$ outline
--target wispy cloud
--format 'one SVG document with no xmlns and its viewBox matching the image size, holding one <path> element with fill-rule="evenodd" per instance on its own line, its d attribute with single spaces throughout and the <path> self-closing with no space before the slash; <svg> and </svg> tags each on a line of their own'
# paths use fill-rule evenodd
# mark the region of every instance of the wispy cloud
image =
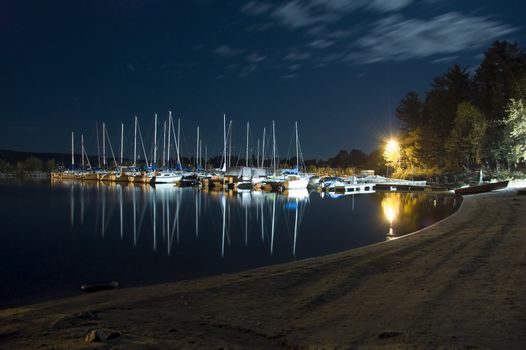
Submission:
<svg viewBox="0 0 526 350">
<path fill-rule="evenodd" d="M 307 44 L 307 46 L 317 49 L 323 49 L 333 45 L 334 43 L 335 42 L 324 39 L 317 39 Z"/>
<path fill-rule="evenodd" d="M 435 55 L 447 55 L 479 48 L 490 41 L 515 31 L 518 29 L 485 17 L 469 17 L 453 11 L 427 20 L 421 19 L 402 19 L 398 17 L 393 17 L 377 22 L 375 26 L 357 41 L 356 49 L 347 56 L 348 60 L 359 63 L 371 63 L 383 61 L 401 61 L 410 59 L 427 57 Z"/>
<path fill-rule="evenodd" d="M 372 0 L 367 6 L 368 8 L 378 12 L 387 12 L 398 11 L 408 6 L 412 3 L 412 0 Z"/>
<path fill-rule="evenodd" d="M 303 28 L 315 25 L 333 23 L 341 19 L 345 16 L 357 10 L 363 10 L 371 12 L 382 13 L 400 11 L 411 4 L 413 0 L 325 0 L 296 0 L 290 1 L 275 7 L 265 2 L 252 0 L 241 8 L 241 12 L 251 16 L 269 17 L 281 25 L 293 29 Z"/>
<path fill-rule="evenodd" d="M 437 64 L 441 63 L 450 62 L 458 58 L 457 54 L 452 56 L 448 56 L 439 58 L 433 60 L 432 63 L 437 63 Z"/>
<path fill-rule="evenodd" d="M 324 0 L 293 0 L 276 4 L 267 0 L 251 0 L 240 8 L 242 13 L 260 18 L 257 25 L 276 29 L 281 28 L 300 33 L 303 43 L 298 43 L 281 53 L 282 60 L 289 63 L 280 67 L 288 69 L 299 61 L 304 66 L 308 65 L 320 67 L 337 62 L 347 62 L 353 64 L 367 64 L 390 61 L 402 61 L 429 57 L 432 63 L 441 63 L 456 59 L 461 53 L 476 50 L 496 39 L 500 39 L 518 29 L 491 17 L 468 15 L 457 12 L 448 12 L 428 18 L 410 18 L 405 10 L 413 6 L 436 8 L 433 4 L 434 0 Z M 259 54 L 250 54 L 244 58 L 250 63 L 257 64 L 267 58 Z M 363 20 L 356 22 L 353 13 L 368 12 L 367 18 L 377 18 L 369 22 Z M 223 50 L 225 56 L 231 53 L 227 50 Z M 268 64 L 273 61 L 267 59 L 264 63 Z"/>
<path fill-rule="evenodd" d="M 297 0 L 296 0 L 280 6 L 272 13 L 272 17 L 276 19 L 283 25 L 287 26 L 291 28 L 296 28 L 305 27 L 316 23 L 319 19 L 311 14 L 309 7 Z"/>
<path fill-rule="evenodd" d="M 233 48 L 227 45 L 224 45 L 220 46 L 215 49 L 215 53 L 221 56 L 236 56 L 241 54 L 245 51 L 243 49 L 239 49 Z"/>
<path fill-rule="evenodd" d="M 241 8 L 241 12 L 245 13 L 249 15 L 262 15 L 268 13 L 272 7 L 273 6 L 265 2 L 261 1 L 252 0 L 247 3 L 243 6 Z"/>
<path fill-rule="evenodd" d="M 292 70 L 296 70 L 300 68 L 302 66 L 299 64 L 293 64 L 287 67 L 289 68 L 287 69 Z"/>
<path fill-rule="evenodd" d="M 289 61 L 301 61 L 306 60 L 312 57 L 311 53 L 305 52 L 296 51 L 292 51 L 283 57 L 284 60 Z"/>
<path fill-rule="evenodd" d="M 242 67 L 238 75 L 238 76 L 242 78 L 246 77 L 255 72 L 257 65 L 253 64 L 250 65 Z"/>
<path fill-rule="evenodd" d="M 258 54 L 259 53 L 252 53 L 246 57 L 246 60 L 253 63 L 257 63 L 262 61 L 266 59 L 266 56 Z"/>
</svg>

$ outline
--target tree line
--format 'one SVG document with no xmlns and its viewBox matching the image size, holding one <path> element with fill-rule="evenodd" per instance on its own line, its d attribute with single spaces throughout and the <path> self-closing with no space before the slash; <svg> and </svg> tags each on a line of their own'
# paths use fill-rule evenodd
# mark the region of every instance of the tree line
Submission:
<svg viewBox="0 0 526 350">
<path fill-rule="evenodd" d="M 384 153 L 387 163 L 396 171 L 395 175 L 407 177 L 411 174 L 439 174 L 479 169 L 483 168 L 497 172 L 502 169 L 511 170 L 524 167 L 524 158 L 526 154 L 526 115 L 525 111 L 526 91 L 526 54 L 517 44 L 504 41 L 497 41 L 485 51 L 482 62 L 471 75 L 469 70 L 456 64 L 451 67 L 443 74 L 433 79 L 428 90 L 421 96 L 415 91 L 408 92 L 396 108 L 395 115 L 401 123 L 398 152 Z"/>
<path fill-rule="evenodd" d="M 429 89 L 421 95 L 414 91 L 408 92 L 396 108 L 395 114 L 400 123 L 397 148 L 388 150 L 382 147 L 368 154 L 358 149 L 341 150 L 335 156 L 325 160 L 310 159 L 304 161 L 308 171 L 317 171 L 321 169 L 348 169 L 348 173 L 360 169 L 371 169 L 380 174 L 385 174 L 387 165 L 397 177 L 428 177 L 443 174 L 474 171 L 482 168 L 498 172 L 502 169 L 512 170 L 525 167 L 526 145 L 526 54 L 517 44 L 504 41 L 497 41 L 485 51 L 481 64 L 472 73 L 466 68 L 455 64 L 444 73 L 431 81 Z M 30 157 L 15 163 L 0 160 L 0 172 L 19 171 L 51 171 L 57 168 L 55 160 L 43 160 L 36 157 Z M 216 167 L 220 157 L 209 159 L 209 164 Z M 280 166 L 296 163 L 290 160 L 279 162 Z M 183 159 L 183 164 L 194 162 L 190 159 Z M 233 164 L 239 163 L 234 156 Z"/>
</svg>

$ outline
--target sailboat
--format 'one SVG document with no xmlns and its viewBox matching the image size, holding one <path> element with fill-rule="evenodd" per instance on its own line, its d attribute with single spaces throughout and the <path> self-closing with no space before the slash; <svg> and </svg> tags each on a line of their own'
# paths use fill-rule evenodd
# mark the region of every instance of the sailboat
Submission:
<svg viewBox="0 0 526 350">
<path fill-rule="evenodd" d="M 183 174 L 181 165 L 179 148 L 180 126 L 180 120 L 178 120 L 178 125 L 177 138 L 174 129 L 171 111 L 169 111 L 167 135 L 167 146 L 166 150 L 167 154 L 167 159 L 168 167 L 163 169 L 150 179 L 150 184 L 173 184 L 178 183 L 182 180 Z M 173 135 L 176 151 L 177 162 L 175 170 L 169 168 L 170 159 L 171 143 L 171 137 Z"/>
<path fill-rule="evenodd" d="M 78 177 L 78 173 L 75 169 L 74 156 L 74 132 L 71 132 L 71 169 L 56 173 L 53 173 L 52 178 L 53 179 L 62 179 L 60 180 L 69 179 L 77 179 Z"/>
<path fill-rule="evenodd" d="M 139 135 L 141 142 L 142 147 L 144 156 L 147 164 L 148 164 L 148 161 L 144 147 L 144 143 L 142 139 L 142 134 L 139 127 L 138 122 L 138 118 L 139 117 L 135 116 L 134 139 L 134 156 L 133 165 L 131 169 L 126 173 L 129 182 L 138 183 L 143 182 L 143 174 L 137 166 L 137 135 Z"/>
<path fill-rule="evenodd" d="M 295 122 L 295 127 L 296 149 L 296 168 L 294 169 L 288 170 L 283 173 L 284 176 L 283 187 L 285 190 L 306 189 L 310 180 L 304 175 L 300 174 L 299 146 L 298 129 L 297 122 Z"/>
<path fill-rule="evenodd" d="M 120 165 L 118 173 L 114 176 L 114 181 L 119 182 L 128 182 L 129 172 L 129 168 L 123 166 L 123 158 L 124 136 L 124 125 L 125 124 L 121 123 L 121 133 L 120 154 Z"/>
</svg>

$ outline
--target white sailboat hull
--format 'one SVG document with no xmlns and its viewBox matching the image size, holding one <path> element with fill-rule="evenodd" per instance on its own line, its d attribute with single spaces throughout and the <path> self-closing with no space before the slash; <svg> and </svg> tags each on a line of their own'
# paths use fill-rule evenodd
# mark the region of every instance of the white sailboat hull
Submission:
<svg viewBox="0 0 526 350">
<path fill-rule="evenodd" d="M 298 179 L 288 179 L 283 182 L 283 185 L 284 189 L 288 190 L 305 189 L 306 189 L 308 185 L 308 180 L 306 179 L 300 178 Z"/>
<path fill-rule="evenodd" d="M 175 183 L 179 182 L 182 178 L 182 174 L 168 173 L 164 174 L 162 173 L 153 177 L 151 180 L 152 183 Z"/>
</svg>

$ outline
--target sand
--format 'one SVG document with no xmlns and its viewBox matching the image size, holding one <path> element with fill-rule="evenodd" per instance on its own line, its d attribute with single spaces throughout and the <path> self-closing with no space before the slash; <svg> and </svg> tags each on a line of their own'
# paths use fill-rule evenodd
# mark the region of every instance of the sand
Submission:
<svg viewBox="0 0 526 350">
<path fill-rule="evenodd" d="M 225 349 L 250 348 L 348 349 L 357 348 L 474 348 L 517 349 L 526 348 L 526 196 L 516 196 L 516 189 L 466 197 L 459 211 L 448 218 L 415 234 L 396 240 L 333 255 L 211 278 L 145 287 L 108 291 L 9 309 L 0 310 L 0 349 L 30 348 L 47 349 L 154 349 L 177 348 Z M 95 329 L 112 338 L 96 343 L 86 343 L 84 338 L 89 329 Z"/>
</svg>

